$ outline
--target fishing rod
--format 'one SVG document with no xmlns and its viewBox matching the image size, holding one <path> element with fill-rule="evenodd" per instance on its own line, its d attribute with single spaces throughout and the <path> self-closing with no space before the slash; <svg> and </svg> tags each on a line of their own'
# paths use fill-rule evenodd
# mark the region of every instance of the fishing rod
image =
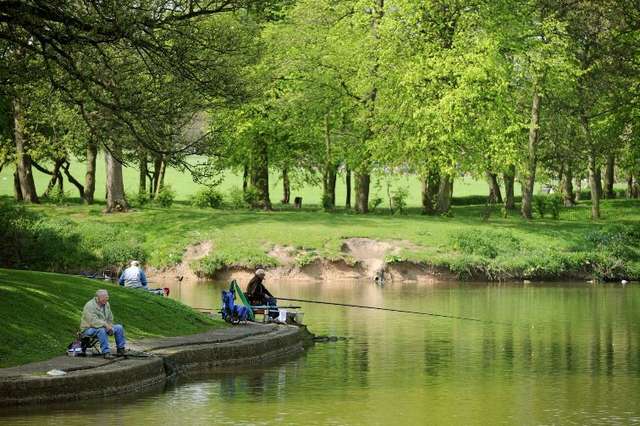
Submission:
<svg viewBox="0 0 640 426">
<path fill-rule="evenodd" d="M 510 325 L 512 324 L 485 320 L 475 318 L 451 315 L 440 314 L 420 311 L 408 310 L 362 305 L 331 302 L 312 300 L 298 299 L 281 297 L 277 297 L 277 300 L 281 300 L 329 305 L 367 309 L 386 311 L 412 314 L 446 318 L 473 321 L 477 322 Z"/>
</svg>

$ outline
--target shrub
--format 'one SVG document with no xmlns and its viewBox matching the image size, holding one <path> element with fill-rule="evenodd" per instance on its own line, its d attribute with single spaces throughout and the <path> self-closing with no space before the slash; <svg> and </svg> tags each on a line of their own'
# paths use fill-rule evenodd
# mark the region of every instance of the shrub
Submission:
<svg viewBox="0 0 640 426">
<path fill-rule="evenodd" d="M 318 255 L 315 251 L 311 250 L 304 250 L 306 251 L 301 251 L 296 255 L 295 260 L 295 264 L 299 267 L 303 267 L 312 263 L 317 259 L 318 259 Z"/>
<path fill-rule="evenodd" d="M 368 206 L 370 211 L 375 211 L 376 208 L 380 206 L 383 202 L 382 198 L 378 197 L 374 197 L 376 198 L 372 198 L 369 202 L 369 206 Z"/>
<path fill-rule="evenodd" d="M 65 202 L 69 197 L 69 193 L 64 191 L 58 186 L 56 186 L 51 190 L 47 196 L 47 200 L 52 203 L 61 205 L 65 203 Z"/>
<path fill-rule="evenodd" d="M 202 208 L 206 208 L 208 207 L 216 209 L 222 206 L 223 199 L 223 195 L 219 192 L 212 188 L 206 188 L 196 193 L 192 198 L 192 205 L 196 207 Z"/>
<path fill-rule="evenodd" d="M 534 209 L 536 212 L 540 217 L 540 218 L 544 218 L 547 208 L 547 204 L 544 196 L 534 196 L 533 201 L 533 205 Z"/>
<path fill-rule="evenodd" d="M 399 188 L 392 193 L 391 198 L 391 202 L 394 212 L 402 213 L 406 207 L 407 203 L 408 191 L 404 188 Z"/>
<path fill-rule="evenodd" d="M 550 211 L 552 216 L 555 220 L 559 219 L 561 210 L 563 206 L 563 202 L 562 198 L 560 194 L 553 194 L 548 196 L 547 196 L 545 201 L 549 211 Z"/>
<path fill-rule="evenodd" d="M 237 187 L 231 187 L 226 194 L 227 202 L 233 209 L 238 209 L 246 207 L 244 199 L 244 194 L 241 188 Z"/>
<path fill-rule="evenodd" d="M 332 210 L 334 207 L 331 196 L 330 194 L 323 194 L 322 199 L 322 205 L 325 210 Z"/>
<path fill-rule="evenodd" d="M 135 205 L 140 207 L 145 205 L 146 204 L 150 201 L 150 194 L 145 191 L 140 191 L 135 195 L 131 197 L 131 199 Z"/>
<path fill-rule="evenodd" d="M 162 208 L 169 208 L 173 204 L 175 197 L 175 193 L 172 189 L 170 185 L 164 185 L 160 190 L 156 196 L 154 201 Z"/>
<path fill-rule="evenodd" d="M 452 236 L 452 244 L 453 248 L 467 255 L 475 255 L 491 259 L 495 258 L 501 253 L 507 253 L 511 255 L 521 250 L 521 245 L 520 240 L 507 232 L 495 231 L 485 231 L 473 229 L 471 230 L 457 233 Z"/>
<path fill-rule="evenodd" d="M 257 189 L 253 187 L 247 187 L 243 194 L 243 200 L 245 205 L 254 208 L 258 206 L 259 196 Z"/>
</svg>

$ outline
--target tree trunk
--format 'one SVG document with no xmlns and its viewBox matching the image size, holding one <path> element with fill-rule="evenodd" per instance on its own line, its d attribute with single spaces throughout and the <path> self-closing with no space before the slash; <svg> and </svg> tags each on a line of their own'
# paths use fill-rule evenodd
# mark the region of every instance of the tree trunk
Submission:
<svg viewBox="0 0 640 426">
<path fill-rule="evenodd" d="M 503 202 L 502 196 L 500 188 L 496 174 L 487 171 L 486 174 L 487 181 L 490 189 L 489 194 L 489 203 L 495 203 L 502 204 Z"/>
<path fill-rule="evenodd" d="M 437 198 L 437 212 L 441 214 L 449 212 L 451 207 L 451 203 L 453 184 L 453 177 L 445 174 L 446 175 L 441 176 L 440 181 Z"/>
<path fill-rule="evenodd" d="M 351 208 L 351 171 L 348 166 L 346 169 L 345 183 L 346 185 L 346 192 L 345 207 L 349 209 Z"/>
<path fill-rule="evenodd" d="M 630 172 L 627 178 L 627 198 L 631 199 L 632 197 L 633 199 L 633 174 L 631 173 Z"/>
<path fill-rule="evenodd" d="M 508 171 L 503 174 L 503 177 L 505 189 L 505 208 L 511 210 L 515 209 L 515 197 L 514 193 L 515 175 L 515 166 L 509 166 Z"/>
<path fill-rule="evenodd" d="M 146 187 L 146 180 L 148 172 L 147 161 L 147 154 L 145 151 L 141 150 L 139 154 L 139 184 L 138 193 L 143 194 L 147 192 Z"/>
<path fill-rule="evenodd" d="M 62 176 L 60 172 L 60 169 L 65 159 L 64 158 L 54 161 L 54 168 L 51 174 L 52 176 L 49 182 L 45 191 L 42 195 L 43 198 L 47 198 L 50 194 L 57 182 L 59 187 L 60 191 L 64 191 L 63 190 Z"/>
<path fill-rule="evenodd" d="M 537 163 L 537 148 L 539 137 L 540 101 L 540 95 L 536 86 L 534 86 L 534 90 L 532 102 L 530 127 L 529 132 L 528 151 L 528 155 L 525 176 L 523 176 L 522 189 L 522 200 L 521 213 L 524 218 L 528 219 L 532 219 L 532 203 L 534 188 Z"/>
<path fill-rule="evenodd" d="M 335 184 L 337 169 L 332 160 L 331 145 L 331 139 L 329 118 L 329 114 L 325 114 L 324 119 L 325 150 L 325 165 L 323 175 L 323 186 L 322 205 L 325 210 L 332 210 L 335 206 Z"/>
<path fill-rule="evenodd" d="M 113 156 L 111 150 L 105 149 L 106 175 L 107 203 L 105 212 L 108 213 L 124 211 L 129 208 L 124 196 L 124 188 L 122 164 L 119 160 Z M 121 156 L 121 149 L 117 147 L 112 148 L 114 154 L 120 158 Z"/>
<path fill-rule="evenodd" d="M 244 163 L 243 170 L 243 182 L 242 189 L 244 195 L 245 194 L 249 184 L 249 165 L 245 164 Z"/>
<path fill-rule="evenodd" d="M 93 204 L 94 200 L 95 188 L 96 164 L 97 155 L 98 149 L 97 143 L 92 140 L 87 143 L 87 168 L 85 176 L 85 182 L 84 201 L 88 204 Z"/>
<path fill-rule="evenodd" d="M 163 157 L 160 164 L 160 166 L 159 175 L 157 184 L 156 191 L 154 198 L 156 198 L 164 186 L 165 175 L 166 171 L 166 161 Z"/>
<path fill-rule="evenodd" d="M 581 197 L 582 187 L 582 178 L 579 176 L 575 178 L 575 198 L 574 198 L 576 203 L 580 201 Z"/>
<path fill-rule="evenodd" d="M 64 172 L 69 182 L 74 185 L 78 189 L 79 193 L 79 197 L 84 200 L 85 194 L 85 189 L 82 184 L 78 181 L 71 175 L 70 170 L 69 171 L 70 165 L 66 158 L 62 165 L 62 169 Z"/>
<path fill-rule="evenodd" d="M 614 199 L 615 197 L 614 185 L 615 181 L 615 155 L 611 153 L 607 155 L 607 159 L 605 173 L 605 197 L 608 199 Z"/>
<path fill-rule="evenodd" d="M 153 180 L 152 188 L 150 188 L 150 192 L 155 196 L 159 190 L 160 180 L 160 175 L 163 161 L 161 155 L 156 155 L 154 159 L 154 163 Z"/>
<path fill-rule="evenodd" d="M 13 178 L 14 186 L 14 190 L 15 198 L 17 202 L 22 202 L 23 200 L 22 192 L 18 175 L 17 168 L 13 175 L 14 179 Z"/>
<path fill-rule="evenodd" d="M 573 177 L 571 167 L 567 166 L 562 183 L 562 192 L 565 206 L 570 207 L 575 205 L 575 193 L 574 195 L 572 180 L 573 182 Z"/>
<path fill-rule="evenodd" d="M 355 177 L 356 185 L 356 198 L 355 211 L 358 213 L 365 214 L 369 211 L 368 207 L 370 186 L 370 174 L 361 172 L 357 172 Z"/>
<path fill-rule="evenodd" d="M 288 169 L 285 167 L 282 172 L 283 186 L 283 197 L 281 203 L 285 205 L 289 204 L 290 202 L 290 182 L 288 174 Z"/>
<path fill-rule="evenodd" d="M 604 195 L 604 192 L 602 182 L 602 176 L 601 167 L 598 165 L 596 160 L 595 179 L 596 185 L 598 193 L 598 197 L 601 201 Z"/>
<path fill-rule="evenodd" d="M 425 176 L 423 176 L 421 180 L 422 186 L 422 214 L 431 215 L 436 212 L 436 198 L 439 190 L 440 182 L 440 178 L 439 173 L 435 172 L 430 172 Z"/>
<path fill-rule="evenodd" d="M 588 161 L 589 180 L 591 192 L 592 213 L 591 215 L 592 219 L 600 219 L 600 200 L 601 190 L 600 171 L 597 162 L 595 149 L 593 145 L 588 118 L 585 113 L 581 113 L 581 124 L 589 150 Z"/>
<path fill-rule="evenodd" d="M 269 193 L 268 153 L 268 147 L 266 141 L 262 139 L 257 139 L 254 141 L 251 158 L 252 162 L 251 167 L 251 183 L 258 193 L 258 203 L 257 207 L 263 208 L 265 210 L 272 210 Z"/>
<path fill-rule="evenodd" d="M 31 161 L 31 157 L 26 151 L 25 142 L 24 119 L 21 102 L 16 96 L 13 100 L 14 128 L 14 138 L 16 149 L 16 164 L 23 202 L 39 203 L 32 172 Z"/>
</svg>

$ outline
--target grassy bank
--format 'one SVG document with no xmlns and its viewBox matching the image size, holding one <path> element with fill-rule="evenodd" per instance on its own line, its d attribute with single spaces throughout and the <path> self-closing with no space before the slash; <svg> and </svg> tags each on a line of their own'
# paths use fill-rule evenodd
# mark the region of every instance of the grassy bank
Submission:
<svg viewBox="0 0 640 426">
<path fill-rule="evenodd" d="M 0 235 L 11 249 L 0 255 L 6 266 L 40 270 L 63 271 L 97 270 L 108 265 L 122 265 L 132 258 L 144 259 L 149 266 L 164 267 L 178 264 L 188 244 L 209 240 L 213 242 L 213 251 L 195 266 L 208 275 L 225 266 L 275 266 L 279 261 L 268 254 L 274 246 L 289 246 L 296 250 L 296 263 L 302 266 L 319 258 L 350 260 L 341 250 L 343 240 L 352 237 L 365 237 L 377 240 L 404 240 L 412 243 L 400 253 L 387 258 L 388 262 L 412 261 L 449 269 L 463 278 L 516 279 L 548 279 L 592 275 L 603 279 L 640 278 L 640 203 L 636 200 L 603 200 L 601 221 L 591 221 L 588 201 L 561 211 L 557 221 L 548 217 L 525 221 L 515 211 L 503 218 L 497 207 L 489 216 L 482 205 L 454 206 L 451 217 L 421 216 L 418 209 L 409 209 L 405 215 L 391 215 L 384 210 L 368 215 L 360 215 L 344 210 L 328 213 L 315 209 L 266 211 L 200 209 L 178 204 L 169 209 L 147 207 L 123 214 L 102 215 L 100 206 L 31 206 L 17 213 L 14 206 L 6 200 L 0 230 L 5 229 L 5 235 Z"/>
<path fill-rule="evenodd" d="M 64 354 L 78 329 L 83 306 L 99 288 L 107 288 L 110 293 L 110 301 L 115 321 L 125 326 L 127 338 L 156 337 L 192 334 L 214 327 L 222 327 L 224 323 L 210 319 L 173 300 L 138 291 L 128 290 L 104 282 L 56 274 L 0 269 L 0 320 L 3 325 L 0 329 L 0 367 L 7 367 L 45 359 Z"/>
</svg>

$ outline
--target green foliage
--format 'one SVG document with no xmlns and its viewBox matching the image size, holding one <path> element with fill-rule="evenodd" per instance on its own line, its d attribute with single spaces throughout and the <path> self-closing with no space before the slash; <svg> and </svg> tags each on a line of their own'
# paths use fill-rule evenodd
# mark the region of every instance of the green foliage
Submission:
<svg viewBox="0 0 640 426">
<path fill-rule="evenodd" d="M 60 205 L 65 203 L 66 201 L 69 197 L 69 193 L 65 191 L 58 186 L 57 186 L 52 189 L 48 195 L 48 200 L 52 203 Z"/>
<path fill-rule="evenodd" d="M 247 187 L 243 194 L 243 201 L 245 205 L 254 208 L 258 205 L 259 201 L 259 195 L 258 190 L 254 187 L 250 186 L 248 187 Z"/>
<path fill-rule="evenodd" d="M 535 212 L 541 217 L 539 218 L 544 218 L 545 214 L 546 214 L 548 205 L 545 196 L 534 196 L 533 199 L 533 205 Z"/>
<path fill-rule="evenodd" d="M 462 232 L 454 233 L 451 238 L 452 247 L 456 250 L 468 255 L 476 255 L 492 259 L 503 253 L 516 253 L 520 251 L 521 247 L 521 241 L 508 232 L 502 231 L 494 231 L 472 229 Z"/>
<path fill-rule="evenodd" d="M 560 217 L 560 213 L 563 207 L 563 200 L 561 194 L 553 194 L 546 197 L 546 202 L 548 209 L 551 213 L 553 219 L 558 220 Z"/>
<path fill-rule="evenodd" d="M 374 197 L 369 200 L 369 206 L 368 204 L 369 210 L 369 211 L 373 212 L 374 211 L 383 203 L 383 199 L 379 197 Z"/>
<path fill-rule="evenodd" d="M 319 259 L 318 253 L 313 250 L 302 250 L 297 253 L 295 259 L 295 265 L 301 268 L 314 262 Z"/>
<path fill-rule="evenodd" d="M 192 198 L 192 205 L 196 207 L 203 208 L 208 208 L 208 207 L 216 209 L 221 208 L 223 200 L 223 195 L 219 192 L 213 188 L 206 188 L 196 193 Z"/>
<path fill-rule="evenodd" d="M 129 199 L 133 202 L 135 206 L 141 207 L 147 204 L 150 200 L 150 196 L 148 192 L 144 191 L 139 191 L 136 195 L 131 197 L 127 197 L 127 199 Z"/>
<path fill-rule="evenodd" d="M 247 206 L 244 199 L 244 193 L 242 189 L 238 187 L 231 187 L 227 192 L 226 197 L 226 201 L 232 208 L 237 209 L 243 208 Z"/>
<path fill-rule="evenodd" d="M 176 195 L 170 185 L 164 185 L 160 190 L 153 201 L 161 207 L 164 208 L 170 208 L 174 201 Z"/>
<path fill-rule="evenodd" d="M 240 267 L 255 269 L 257 267 L 266 267 L 277 266 L 278 262 L 272 257 L 261 251 L 249 248 L 239 248 L 232 250 L 216 250 L 216 252 L 207 256 L 203 259 L 199 260 L 194 268 L 200 273 L 212 277 L 219 271 L 227 268 Z"/>
<path fill-rule="evenodd" d="M 399 188 L 392 192 L 391 197 L 391 201 L 393 212 L 402 214 L 406 208 L 407 204 L 408 191 L 404 188 Z"/>
</svg>

